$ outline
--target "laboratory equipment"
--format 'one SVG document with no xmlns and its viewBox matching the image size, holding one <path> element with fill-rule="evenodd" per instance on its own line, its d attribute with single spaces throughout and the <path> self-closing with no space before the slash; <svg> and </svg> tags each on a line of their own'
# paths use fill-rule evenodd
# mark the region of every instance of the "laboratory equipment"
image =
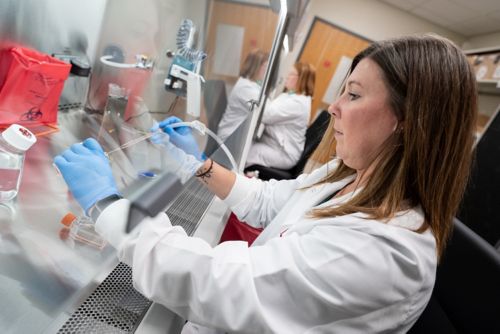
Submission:
<svg viewBox="0 0 500 334">
<path fill-rule="evenodd" d="M 68 213 L 62 218 L 61 223 L 69 229 L 69 237 L 74 240 L 97 248 L 102 249 L 106 245 L 106 241 L 98 235 L 95 229 L 95 224 L 90 217 L 85 216 L 81 216 L 77 217 L 72 213 Z"/>
<path fill-rule="evenodd" d="M 119 136 L 122 124 L 125 118 L 129 99 L 129 90 L 114 83 L 108 83 L 108 93 L 104 110 L 104 112 L 98 134 L 98 139 L 101 139 L 105 133 L 119 143 Z"/>
<path fill-rule="evenodd" d="M 111 114 L 119 116 L 123 119 L 127 106 L 128 102 L 129 90 L 125 88 L 113 83 L 109 83 L 108 88 L 108 97 L 106 102 L 105 111 L 106 114 Z"/>
<path fill-rule="evenodd" d="M 131 140 L 123 144 L 116 148 L 109 151 L 105 152 L 105 155 L 109 158 L 110 155 L 114 153 L 122 150 L 129 147 L 141 142 L 150 138 L 156 134 L 156 132 L 152 132 L 143 135 L 137 138 Z"/>
<path fill-rule="evenodd" d="M 191 122 L 182 122 L 170 124 L 169 127 L 174 128 L 185 126 L 187 126 L 197 130 L 200 134 L 204 135 L 206 133 L 211 137 L 218 143 L 229 159 L 232 166 L 233 171 L 238 171 L 238 166 L 234 158 L 229 150 L 224 143 L 214 132 L 207 128 L 204 124 L 196 120 Z M 104 153 L 109 157 L 113 153 L 134 145 L 138 143 L 148 139 L 159 133 L 155 132 L 151 132 L 122 144 L 121 146 Z"/>
<path fill-rule="evenodd" d="M 136 62 L 134 63 L 126 64 L 118 62 L 113 61 L 114 57 L 113 55 L 105 55 L 100 58 L 100 61 L 104 64 L 113 67 L 125 69 L 130 68 L 148 69 L 152 69 L 154 63 L 155 62 L 146 55 L 142 54 L 139 54 L 135 56 Z"/>
<path fill-rule="evenodd" d="M 73 100 L 77 105 L 81 106 L 85 104 L 87 96 L 88 90 L 91 67 L 88 59 L 84 57 L 75 57 L 70 60 L 71 68 L 69 77 L 65 86 L 72 87 L 75 94 L 76 95 Z"/>
<path fill-rule="evenodd" d="M 24 161 L 25 157 L 25 153 L 36 141 L 35 135 L 27 129 L 17 124 L 13 124 L 4 131 L 0 137 L 0 202 L 8 201 L 16 197 L 18 192 L 22 176 Z"/>
<path fill-rule="evenodd" d="M 180 181 L 178 176 L 171 173 L 165 173 L 155 182 L 149 182 L 142 180 L 134 186 L 138 189 L 132 192 L 128 197 L 130 201 L 130 205 L 128 219 L 126 228 L 126 232 L 131 232 L 146 216 L 153 217 L 164 210 L 165 203 L 170 203 L 180 193 L 185 185 Z M 238 170 L 238 166 L 233 156 L 222 140 L 202 123 L 196 120 L 191 122 L 181 122 L 168 125 L 173 128 L 184 126 L 188 126 L 195 129 L 202 134 L 208 133 L 221 147 L 227 156 L 232 166 L 232 168 L 236 173 Z M 150 138 L 157 133 L 152 133 L 141 137 L 141 141 Z M 109 151 L 108 155 L 113 152 Z"/>
<path fill-rule="evenodd" d="M 85 104 L 88 92 L 89 82 L 91 71 L 91 66 L 88 57 L 84 55 L 74 55 L 70 49 L 65 49 L 63 53 L 56 53 L 52 54 L 52 57 L 63 61 L 71 65 L 70 73 L 64 84 L 59 103 L 60 105 L 64 106 L 63 110 L 67 110 L 72 107 L 80 107 Z"/>
<path fill-rule="evenodd" d="M 205 81 L 199 73 L 200 68 L 199 65 L 207 56 L 204 52 L 193 48 L 196 31 L 193 21 L 185 18 L 182 22 L 177 34 L 177 51 L 170 67 L 168 75 L 164 82 L 165 89 L 172 92 L 178 96 L 185 96 L 187 100 L 187 106 L 186 113 L 196 118 L 200 117 L 201 83 Z M 170 51 L 167 55 L 173 55 Z"/>
</svg>

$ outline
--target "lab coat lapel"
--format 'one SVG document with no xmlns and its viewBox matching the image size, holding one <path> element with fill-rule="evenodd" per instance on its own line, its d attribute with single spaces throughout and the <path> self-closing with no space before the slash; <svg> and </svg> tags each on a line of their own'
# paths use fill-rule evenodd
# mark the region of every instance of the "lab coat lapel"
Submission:
<svg viewBox="0 0 500 334">
<path fill-rule="evenodd" d="M 252 245 L 263 245 L 269 240 L 275 237 L 279 237 L 281 232 L 288 227 L 293 225 L 299 221 L 303 220 L 304 215 L 312 208 L 334 192 L 340 189 L 350 182 L 355 177 L 351 176 L 336 182 L 323 184 L 306 189 L 296 190 L 295 192 L 288 202 L 279 213 L 257 238 Z"/>
</svg>

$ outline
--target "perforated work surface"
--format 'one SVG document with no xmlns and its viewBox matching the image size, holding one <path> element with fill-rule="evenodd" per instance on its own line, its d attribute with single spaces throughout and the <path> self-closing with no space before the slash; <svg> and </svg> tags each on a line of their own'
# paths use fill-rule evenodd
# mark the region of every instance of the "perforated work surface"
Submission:
<svg viewBox="0 0 500 334">
<path fill-rule="evenodd" d="M 187 185 L 185 189 L 174 201 L 167 211 L 166 211 L 173 225 L 179 225 L 183 227 L 188 235 L 193 235 L 197 228 L 205 211 L 214 197 L 214 195 L 205 188 L 200 182 L 193 178 Z"/>
<path fill-rule="evenodd" d="M 138 322 L 151 303 L 132 287 L 132 271 L 130 267 L 121 262 L 111 273 L 84 302 L 57 333 L 125 333 L 132 332 Z"/>
<path fill-rule="evenodd" d="M 132 285 L 132 268 L 121 262 L 71 316 L 57 333 L 63 334 L 68 333 L 128 333 L 133 332 L 152 303 L 135 290 Z M 192 235 L 196 230 L 203 215 L 214 196 L 197 180 L 193 179 L 187 183 L 185 188 L 168 208 L 167 213 L 173 225 L 180 225 L 185 229 L 188 235 Z"/>
</svg>

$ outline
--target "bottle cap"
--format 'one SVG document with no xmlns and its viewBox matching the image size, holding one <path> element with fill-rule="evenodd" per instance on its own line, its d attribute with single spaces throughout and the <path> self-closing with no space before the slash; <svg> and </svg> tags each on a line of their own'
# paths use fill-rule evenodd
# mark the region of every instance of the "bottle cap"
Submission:
<svg viewBox="0 0 500 334">
<path fill-rule="evenodd" d="M 13 124 L 7 128 L 2 134 L 3 139 L 9 144 L 18 149 L 24 151 L 28 150 L 37 140 L 34 134 L 24 127 L 17 124 Z"/>
<path fill-rule="evenodd" d="M 70 213 L 72 212 L 68 213 L 61 219 L 61 223 L 66 226 L 69 227 L 72 223 L 77 217 L 72 213 Z"/>
</svg>

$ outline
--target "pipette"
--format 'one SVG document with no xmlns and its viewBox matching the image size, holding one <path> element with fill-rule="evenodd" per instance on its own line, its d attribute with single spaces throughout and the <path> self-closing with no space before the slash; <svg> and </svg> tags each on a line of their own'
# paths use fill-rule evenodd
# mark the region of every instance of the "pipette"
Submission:
<svg viewBox="0 0 500 334">
<path fill-rule="evenodd" d="M 164 132 L 160 129 L 157 130 L 153 132 L 148 132 L 144 134 L 144 135 L 129 141 L 116 148 L 111 150 L 107 152 L 105 152 L 105 155 L 109 157 L 111 154 L 126 148 L 134 145 L 150 138 L 158 133 L 164 134 Z M 196 122 L 194 126 L 192 122 L 180 122 L 178 123 L 170 124 L 170 127 L 174 128 L 183 126 L 187 126 L 198 129 L 202 134 L 204 132 L 203 131 L 199 129 L 199 124 L 198 126 Z M 195 126 L 197 125 L 198 127 Z"/>
<path fill-rule="evenodd" d="M 195 121 L 174 123 L 169 125 L 172 128 L 187 126 L 195 129 L 203 135 L 206 133 L 214 139 L 218 143 L 229 159 L 231 164 L 234 171 L 238 171 L 238 166 L 231 153 L 222 140 L 213 132 L 209 129 L 202 123 L 196 120 Z M 147 133 L 142 136 L 132 140 L 116 148 L 105 153 L 105 155 L 109 157 L 109 155 L 115 152 L 136 144 L 140 142 L 148 139 L 157 134 L 158 131 L 164 135 L 164 133 L 160 128 L 154 132 Z"/>
<path fill-rule="evenodd" d="M 129 141 L 116 148 L 111 150 L 107 152 L 105 152 L 105 155 L 109 157 L 109 155 L 118 151 L 120 151 L 126 148 L 134 145 L 138 143 L 148 139 L 158 133 L 156 132 L 145 133 L 144 135 Z"/>
</svg>

